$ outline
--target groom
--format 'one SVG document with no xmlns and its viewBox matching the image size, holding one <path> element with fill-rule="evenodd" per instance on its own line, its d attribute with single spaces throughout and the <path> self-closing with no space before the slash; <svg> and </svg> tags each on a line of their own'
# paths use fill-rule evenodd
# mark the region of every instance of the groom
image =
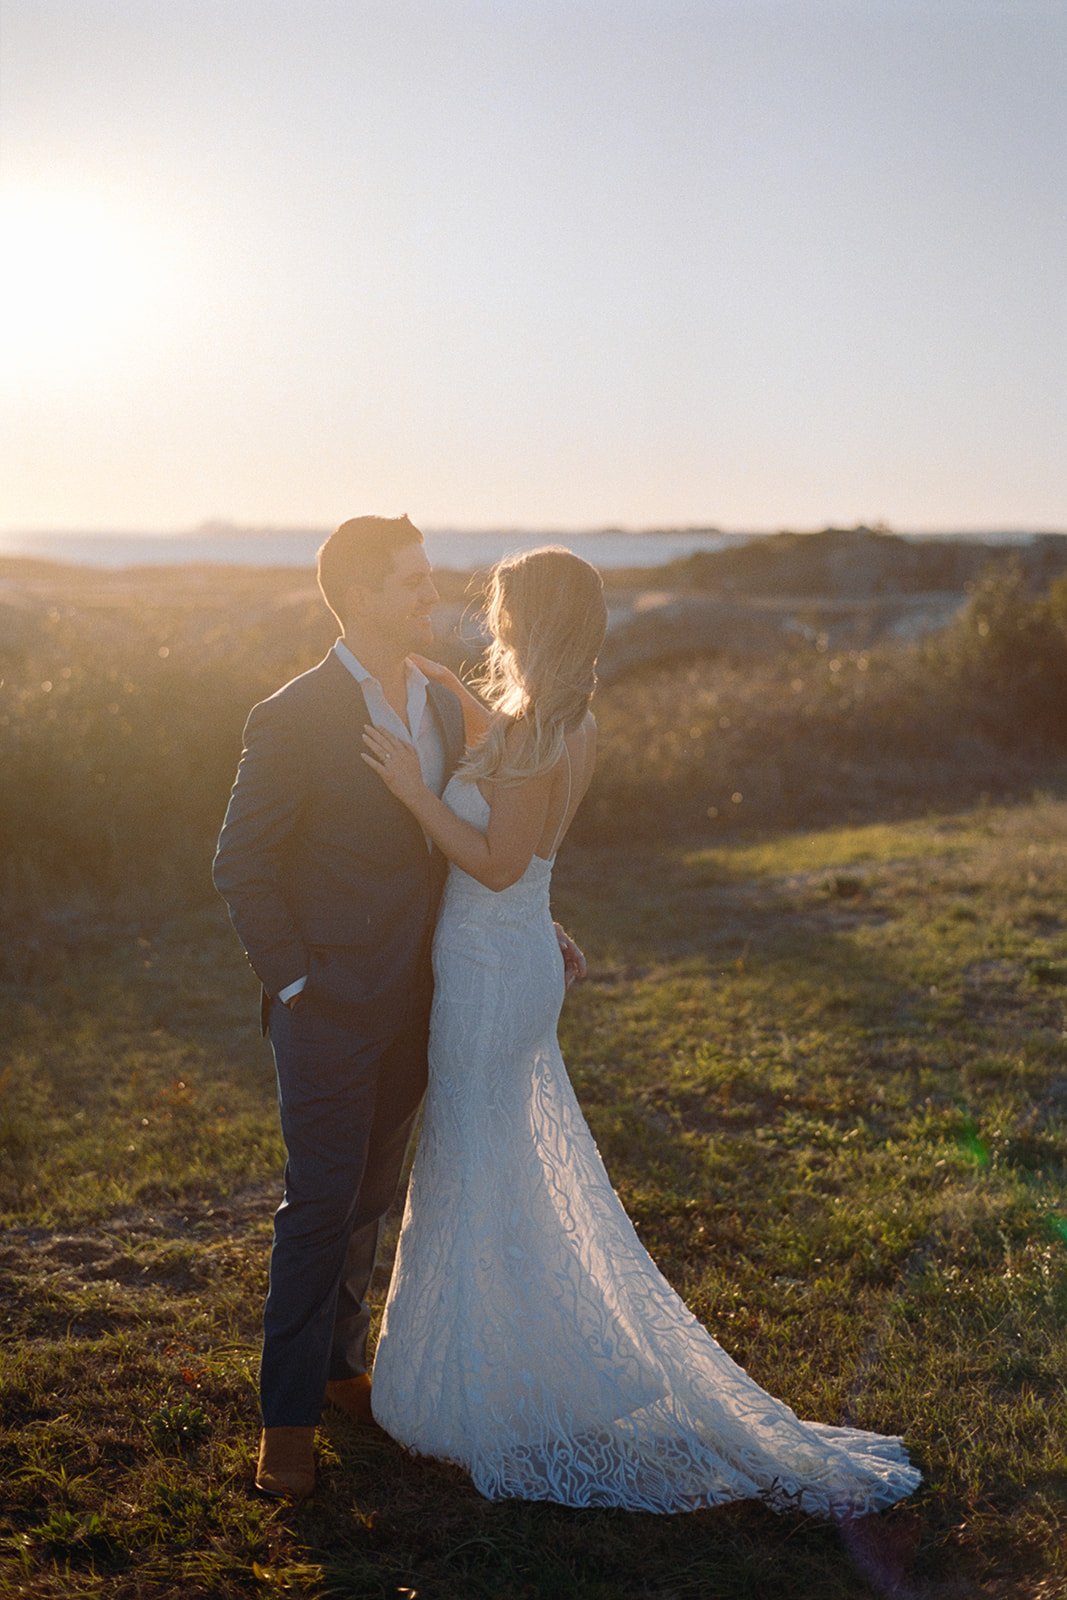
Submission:
<svg viewBox="0 0 1067 1600">
<path fill-rule="evenodd" d="M 370 721 L 415 742 L 426 782 L 439 794 L 463 751 L 463 718 L 458 700 L 405 659 L 432 644 L 431 609 L 438 598 L 419 530 L 406 518 L 357 517 L 340 525 L 318 552 L 318 582 L 343 635 L 322 662 L 252 709 L 244 733 L 244 749 L 216 853 L 212 875 L 262 987 L 262 1022 L 273 1044 L 286 1163 L 284 1198 L 275 1218 L 260 1379 L 263 1427 L 256 1483 L 263 1492 L 301 1498 L 314 1484 L 313 1438 L 324 1397 L 360 1421 L 370 1421 L 366 1300 L 382 1217 L 394 1198 L 413 1121 L 424 1089 L 431 984 L 430 939 L 445 866 L 412 817 L 361 759 L 363 727 Z"/>
<path fill-rule="evenodd" d="M 432 645 L 431 610 L 438 597 L 419 530 L 407 519 L 367 516 L 343 522 L 318 551 L 318 585 L 343 634 L 323 661 L 253 708 L 244 731 L 244 749 L 218 844 L 212 875 L 263 989 L 262 1021 L 273 1048 L 286 1161 L 284 1197 L 275 1217 L 260 1378 L 263 1425 L 255 1486 L 268 1495 L 301 1498 L 314 1488 L 314 1430 L 325 1399 L 362 1424 L 371 1420 L 367 1354 L 369 1288 L 382 1218 L 393 1200 L 426 1076 L 433 926 L 446 864 L 408 811 L 361 758 L 363 729 L 369 721 L 415 743 L 426 784 L 439 794 L 464 751 L 463 714 L 455 693 L 424 675 L 407 657 Z M 581 974 L 583 957 L 559 930 L 568 975 Z"/>
</svg>

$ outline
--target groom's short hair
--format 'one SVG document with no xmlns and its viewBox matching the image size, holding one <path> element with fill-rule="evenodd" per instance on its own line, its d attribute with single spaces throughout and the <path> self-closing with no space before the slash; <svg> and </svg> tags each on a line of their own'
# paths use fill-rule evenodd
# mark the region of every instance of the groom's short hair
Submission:
<svg viewBox="0 0 1067 1600">
<path fill-rule="evenodd" d="M 346 592 L 355 585 L 378 589 L 392 568 L 396 552 L 406 544 L 422 541 L 422 534 L 405 514 L 392 518 L 369 515 L 350 519 L 342 523 L 320 547 L 317 557 L 318 584 L 328 607 L 340 621 Z"/>
</svg>

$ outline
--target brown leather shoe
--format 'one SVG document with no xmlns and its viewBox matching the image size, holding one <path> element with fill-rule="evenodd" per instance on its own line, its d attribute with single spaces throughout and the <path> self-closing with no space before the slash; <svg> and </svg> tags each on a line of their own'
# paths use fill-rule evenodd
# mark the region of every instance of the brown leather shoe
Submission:
<svg viewBox="0 0 1067 1600">
<path fill-rule="evenodd" d="M 262 1429 L 255 1485 L 257 1491 L 272 1498 L 299 1500 L 311 1494 L 315 1484 L 314 1427 L 289 1427 L 283 1426 Z"/>
<path fill-rule="evenodd" d="M 361 1426 L 376 1426 L 371 1407 L 371 1377 L 367 1374 L 362 1374 L 347 1379 L 330 1381 L 326 1383 L 325 1396 L 326 1401 L 339 1409 L 354 1423 Z"/>
</svg>

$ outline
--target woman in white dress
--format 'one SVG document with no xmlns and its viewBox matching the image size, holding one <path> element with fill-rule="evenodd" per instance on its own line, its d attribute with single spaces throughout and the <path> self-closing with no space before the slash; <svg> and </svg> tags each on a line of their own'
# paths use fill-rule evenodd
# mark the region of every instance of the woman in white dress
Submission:
<svg viewBox="0 0 1067 1600">
<path fill-rule="evenodd" d="M 589 786 L 597 732 L 589 707 L 607 614 L 596 569 L 566 550 L 548 548 L 509 558 L 493 570 L 487 614 L 490 642 L 484 705 L 441 668 L 420 660 L 423 669 L 446 678 L 464 701 L 470 752 L 440 800 L 425 787 L 414 750 L 387 732 L 367 728 L 365 757 L 451 862 L 435 938 L 429 1083 L 423 1123 L 373 1374 L 372 1405 L 379 1424 L 411 1451 L 461 1464 L 484 1496 L 674 1513 L 746 1498 L 838 1519 L 884 1508 L 913 1491 L 920 1479 L 897 1438 L 802 1420 L 748 1377 L 689 1312 L 645 1252 L 610 1182 L 568 1080 L 555 1035 L 565 987 L 563 965 L 548 903 L 554 854 Z"/>
</svg>

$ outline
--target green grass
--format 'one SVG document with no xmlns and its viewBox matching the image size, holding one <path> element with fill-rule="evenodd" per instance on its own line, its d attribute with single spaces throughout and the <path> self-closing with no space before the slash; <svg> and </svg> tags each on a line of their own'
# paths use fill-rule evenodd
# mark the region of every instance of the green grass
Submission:
<svg viewBox="0 0 1067 1600">
<path fill-rule="evenodd" d="M 718 842 L 569 848 L 558 869 L 557 909 L 589 950 L 592 977 L 565 1008 L 563 1041 L 578 1091 L 614 1181 L 658 1264 L 733 1356 L 802 1415 L 903 1434 L 926 1479 L 910 1503 L 844 1531 L 744 1504 L 672 1519 L 481 1501 L 459 1470 L 409 1459 L 390 1441 L 331 1422 L 320 1433 L 320 1488 L 305 1506 L 280 1510 L 250 1497 L 258 1325 L 281 1161 L 269 1054 L 257 1031 L 255 986 L 218 905 L 66 919 L 57 945 L 43 936 L 4 990 L 5 1046 L 0 1132 L 0 1478 L 0 1594 L 52 1597 L 306 1596 L 620 1600 L 843 1600 L 877 1595 L 1050 1600 L 1067 1591 L 1067 971 L 1067 804 L 1041 797 L 1020 805 Z"/>
</svg>

